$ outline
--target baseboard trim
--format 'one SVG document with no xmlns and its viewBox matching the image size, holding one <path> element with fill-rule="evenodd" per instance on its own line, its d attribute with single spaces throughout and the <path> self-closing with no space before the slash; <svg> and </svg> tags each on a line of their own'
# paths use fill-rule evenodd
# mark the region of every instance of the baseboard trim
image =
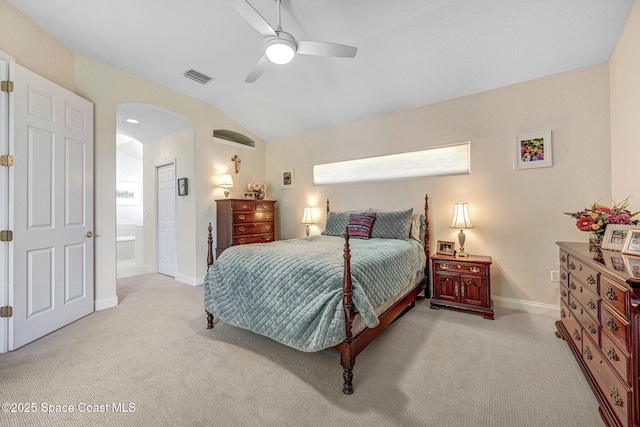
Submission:
<svg viewBox="0 0 640 427">
<path fill-rule="evenodd" d="M 560 309 L 559 305 L 555 305 L 515 299 L 498 296 L 492 296 L 495 307 L 504 308 L 512 310 L 525 312 L 538 315 L 555 318 L 559 318 L 560 314 Z"/>
<path fill-rule="evenodd" d="M 99 311 L 110 308 L 115 307 L 118 305 L 118 296 L 113 296 L 115 297 L 98 300 L 97 299 L 94 303 L 94 307 L 95 311 Z"/>
<path fill-rule="evenodd" d="M 204 276 L 202 277 L 195 277 L 184 275 L 176 274 L 175 279 L 176 281 L 192 286 L 198 286 L 203 284 L 204 282 Z"/>
</svg>

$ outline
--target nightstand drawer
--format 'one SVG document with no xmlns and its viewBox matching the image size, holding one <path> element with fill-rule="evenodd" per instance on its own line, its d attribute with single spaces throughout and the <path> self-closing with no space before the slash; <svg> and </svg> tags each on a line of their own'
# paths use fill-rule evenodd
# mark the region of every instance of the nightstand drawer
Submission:
<svg viewBox="0 0 640 427">
<path fill-rule="evenodd" d="M 436 271 L 443 271 L 451 273 L 460 273 L 478 275 L 486 275 L 486 269 L 485 265 L 480 264 L 474 265 L 465 264 L 461 263 L 457 263 L 454 261 L 438 261 L 434 263 Z"/>
<path fill-rule="evenodd" d="M 256 202 L 255 206 L 255 210 L 258 211 L 273 211 L 274 209 L 274 204 L 272 203 L 260 202 Z"/>
</svg>

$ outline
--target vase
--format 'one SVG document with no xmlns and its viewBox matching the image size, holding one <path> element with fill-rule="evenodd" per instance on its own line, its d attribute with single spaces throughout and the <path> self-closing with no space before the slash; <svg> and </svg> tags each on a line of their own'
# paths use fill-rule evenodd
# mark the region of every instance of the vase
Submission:
<svg viewBox="0 0 640 427">
<path fill-rule="evenodd" d="M 264 199 L 266 194 L 264 190 L 254 191 L 256 201 L 257 200 L 262 200 Z"/>
<path fill-rule="evenodd" d="M 589 233 L 589 244 L 590 252 L 596 252 L 601 250 L 602 243 L 604 235 L 601 233 L 590 232 L 592 233 Z"/>
</svg>

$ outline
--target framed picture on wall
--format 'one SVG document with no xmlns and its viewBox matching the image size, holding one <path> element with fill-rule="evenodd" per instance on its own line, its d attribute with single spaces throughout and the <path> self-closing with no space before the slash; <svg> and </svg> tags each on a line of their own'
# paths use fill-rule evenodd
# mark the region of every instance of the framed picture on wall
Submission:
<svg viewBox="0 0 640 427">
<path fill-rule="evenodd" d="M 551 130 L 540 132 L 527 134 L 517 136 L 515 142 L 516 164 L 516 169 L 522 169 L 546 167 L 552 166 L 552 151 Z"/>
<path fill-rule="evenodd" d="M 178 180 L 178 196 L 183 196 L 188 195 L 188 179 L 186 178 L 181 178 L 179 179 Z"/>
<path fill-rule="evenodd" d="M 287 189 L 294 188 L 295 175 L 295 171 L 292 167 L 287 169 L 283 169 L 281 175 L 281 188 L 283 189 Z"/>
</svg>

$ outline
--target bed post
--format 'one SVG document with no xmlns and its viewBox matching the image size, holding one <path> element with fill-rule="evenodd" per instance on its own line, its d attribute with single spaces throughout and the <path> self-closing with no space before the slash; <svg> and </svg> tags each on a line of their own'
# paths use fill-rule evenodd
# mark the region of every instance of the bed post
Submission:
<svg viewBox="0 0 640 427">
<path fill-rule="evenodd" d="M 207 272 L 211 266 L 214 262 L 213 255 L 213 250 L 212 243 L 213 245 L 212 230 L 212 226 L 210 221 L 208 228 L 208 243 L 207 266 Z M 213 327 L 214 316 L 206 310 L 205 311 L 207 314 L 207 329 L 212 329 Z"/>
<path fill-rule="evenodd" d="M 426 263 L 424 271 L 425 278 L 425 282 L 424 293 L 425 298 L 430 298 L 431 294 L 430 280 L 429 261 L 430 254 L 429 237 L 429 225 L 428 212 L 429 208 L 428 203 L 428 193 L 425 196 L 425 204 L 424 208 L 425 224 L 424 249 L 426 257 Z"/>
<path fill-rule="evenodd" d="M 344 343 L 347 344 L 340 347 L 341 361 L 343 368 L 343 378 L 344 380 L 343 393 L 348 395 L 353 393 L 353 386 L 352 384 L 353 374 L 352 370 L 355 363 L 355 355 L 352 351 L 351 344 L 353 340 L 352 329 L 352 325 L 355 315 L 355 311 L 352 298 L 352 279 L 350 269 L 350 260 L 351 256 L 350 251 L 348 230 L 346 230 L 344 236 L 345 241 L 344 250 L 343 299 L 343 303 L 345 315 L 346 338 Z"/>
<path fill-rule="evenodd" d="M 330 210 L 329 198 L 327 198 L 326 203 L 326 208 L 327 214 Z"/>
</svg>

